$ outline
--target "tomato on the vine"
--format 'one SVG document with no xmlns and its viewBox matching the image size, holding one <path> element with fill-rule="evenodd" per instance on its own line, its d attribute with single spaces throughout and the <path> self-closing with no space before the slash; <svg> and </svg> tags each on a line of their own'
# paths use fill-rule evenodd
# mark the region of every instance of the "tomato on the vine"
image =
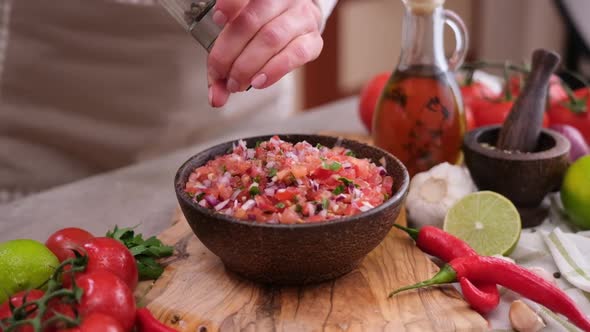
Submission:
<svg viewBox="0 0 590 332">
<path fill-rule="evenodd" d="M 547 94 L 548 100 L 548 105 L 551 106 L 567 97 L 567 94 L 565 90 L 562 85 L 560 77 L 554 74 L 552 74 L 549 81 L 549 89 Z M 508 84 L 511 92 L 515 97 L 520 94 L 524 80 L 522 74 L 517 75 L 513 75 L 511 76 Z"/>
<path fill-rule="evenodd" d="M 567 97 L 556 103 L 550 107 L 548 113 L 552 124 L 565 124 L 570 125 L 578 129 L 584 137 L 586 141 L 590 144 L 590 88 L 581 88 L 574 91 L 574 96 L 576 101 L 572 104 Z"/>
<path fill-rule="evenodd" d="M 92 234 L 80 228 L 71 227 L 59 230 L 52 234 L 47 240 L 45 244 L 56 256 L 60 262 L 70 258 L 76 257 L 72 250 L 73 249 L 78 249 L 87 241 L 95 237 Z"/>
<path fill-rule="evenodd" d="M 111 316 L 98 312 L 93 312 L 88 315 L 82 319 L 82 323 L 77 327 L 72 328 L 60 331 L 63 332 L 122 332 L 126 331 L 122 326 L 116 319 Z"/>
<path fill-rule="evenodd" d="M 510 112 L 514 104 L 514 100 L 483 100 L 473 110 L 474 120 L 476 127 L 503 124 Z M 544 112 L 542 126 L 546 128 L 549 126 L 549 120 L 547 112 Z"/>
<path fill-rule="evenodd" d="M 120 242 L 112 238 L 104 237 L 97 237 L 90 240 L 83 244 L 83 248 L 88 256 L 88 262 L 85 273 L 89 273 L 103 270 L 108 271 L 119 277 L 127 284 L 130 289 L 134 290 L 138 282 L 138 271 L 135 259 L 127 247 Z"/>
<path fill-rule="evenodd" d="M 30 302 L 38 300 L 44 296 L 45 292 L 37 289 L 31 289 L 33 290 L 21 291 L 11 296 L 8 301 L 0 305 L 0 320 L 8 318 L 12 316 L 12 314 L 9 303 L 16 308 L 21 306 L 26 302 Z M 61 302 L 56 298 L 49 301 L 49 309 L 43 317 L 43 322 L 53 317 L 56 313 L 73 318 L 76 316 L 71 305 Z M 57 321 L 51 324 L 51 327 L 47 327 L 43 330 L 46 332 L 51 332 L 59 329 L 63 322 L 61 321 Z M 28 325 L 24 325 L 18 329 L 18 332 L 31 332 L 34 330 L 32 326 Z M 38 314 L 34 311 L 26 317 L 28 318 L 26 319 L 33 318 Z M 35 306 L 31 305 L 32 306 L 27 306 L 27 310 L 33 310 Z"/>
<path fill-rule="evenodd" d="M 136 306 L 132 291 L 120 278 L 113 274 L 103 270 L 87 273 L 76 276 L 76 284 L 83 290 L 83 294 L 78 306 L 78 312 L 83 317 L 87 317 L 93 313 L 101 313 L 113 317 L 126 331 L 130 330 L 134 323 Z"/>
<path fill-rule="evenodd" d="M 362 122 L 366 129 L 370 132 L 372 131 L 372 127 L 373 115 L 380 96 L 391 74 L 390 72 L 382 72 L 374 77 L 365 84 L 361 90 L 359 98 L 359 115 Z"/>
</svg>

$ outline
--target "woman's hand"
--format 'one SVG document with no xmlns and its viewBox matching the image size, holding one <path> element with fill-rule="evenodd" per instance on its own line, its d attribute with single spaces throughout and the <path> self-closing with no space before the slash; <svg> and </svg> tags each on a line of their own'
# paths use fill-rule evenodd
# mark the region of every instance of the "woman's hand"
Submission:
<svg viewBox="0 0 590 332">
<path fill-rule="evenodd" d="M 225 25 L 208 56 L 209 103 L 215 107 L 222 107 L 226 102 L 230 93 L 243 91 L 249 86 L 258 89 L 266 88 L 291 71 L 318 57 L 323 46 L 323 42 L 320 31 L 322 22 L 322 15 L 317 5 L 311 0 L 217 0 L 213 20 L 219 25 Z"/>
</svg>

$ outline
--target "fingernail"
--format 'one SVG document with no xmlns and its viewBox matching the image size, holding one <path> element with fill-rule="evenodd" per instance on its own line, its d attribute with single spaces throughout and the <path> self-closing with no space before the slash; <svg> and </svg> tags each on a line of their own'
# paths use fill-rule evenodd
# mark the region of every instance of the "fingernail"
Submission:
<svg viewBox="0 0 590 332">
<path fill-rule="evenodd" d="M 259 89 L 266 83 L 267 79 L 267 75 L 263 73 L 254 77 L 254 78 L 251 82 L 252 87 Z"/>
<path fill-rule="evenodd" d="M 215 23 L 220 26 L 222 26 L 227 22 L 227 18 L 225 14 L 222 12 L 218 10 L 216 10 L 213 15 L 212 18 Z"/>
<path fill-rule="evenodd" d="M 238 91 L 239 89 L 239 83 L 235 80 L 232 78 L 230 78 L 227 82 L 227 89 L 228 91 L 233 93 Z"/>
<path fill-rule="evenodd" d="M 212 87 L 209 87 L 208 92 L 208 100 L 210 105 L 213 106 L 212 101 L 213 103 L 213 91 Z"/>
</svg>

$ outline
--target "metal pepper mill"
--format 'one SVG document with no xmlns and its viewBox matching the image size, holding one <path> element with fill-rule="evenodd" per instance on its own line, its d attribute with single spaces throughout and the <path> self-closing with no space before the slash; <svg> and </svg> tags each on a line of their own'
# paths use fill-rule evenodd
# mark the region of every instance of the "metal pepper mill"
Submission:
<svg viewBox="0 0 590 332">
<path fill-rule="evenodd" d="M 221 31 L 221 27 L 214 23 L 212 18 L 213 14 L 213 8 L 216 4 L 216 0 L 159 0 L 159 3 L 175 18 L 177 22 L 181 24 L 199 43 L 204 48 L 209 52 L 213 46 L 216 39 Z"/>
</svg>

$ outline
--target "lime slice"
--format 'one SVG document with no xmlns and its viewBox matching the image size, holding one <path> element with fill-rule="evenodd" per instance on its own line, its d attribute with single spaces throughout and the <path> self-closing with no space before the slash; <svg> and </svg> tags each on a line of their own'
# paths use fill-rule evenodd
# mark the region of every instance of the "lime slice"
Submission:
<svg viewBox="0 0 590 332">
<path fill-rule="evenodd" d="M 454 204 L 446 214 L 443 227 L 445 231 L 467 242 L 478 254 L 487 256 L 498 255 L 509 255 L 517 245 L 521 231 L 521 222 L 519 213 L 510 200 L 497 193 L 489 191 L 482 191 L 467 195 Z"/>
<path fill-rule="evenodd" d="M 566 172 L 561 189 L 561 199 L 565 209 L 572 223 L 585 230 L 590 230 L 590 155 L 579 159 L 570 166 Z"/>
</svg>

